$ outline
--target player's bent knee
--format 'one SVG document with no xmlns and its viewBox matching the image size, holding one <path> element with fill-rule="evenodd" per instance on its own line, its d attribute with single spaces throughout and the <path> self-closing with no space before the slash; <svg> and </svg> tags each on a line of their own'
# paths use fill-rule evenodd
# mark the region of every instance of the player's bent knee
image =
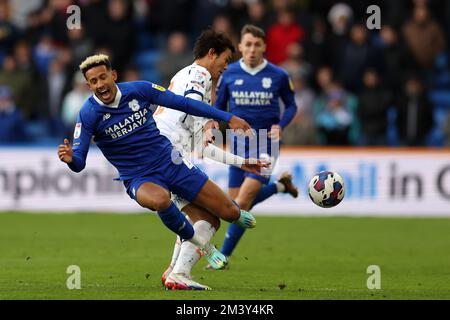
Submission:
<svg viewBox="0 0 450 320">
<path fill-rule="evenodd" d="M 164 193 L 160 193 L 162 194 L 156 194 L 151 197 L 145 197 L 140 199 L 139 204 L 143 207 L 153 211 L 163 211 L 167 209 L 171 204 L 171 200 L 169 196 Z"/>
<path fill-rule="evenodd" d="M 155 211 L 163 211 L 167 209 L 171 204 L 171 199 L 167 196 L 163 196 L 153 200 L 153 206 Z"/>
</svg>

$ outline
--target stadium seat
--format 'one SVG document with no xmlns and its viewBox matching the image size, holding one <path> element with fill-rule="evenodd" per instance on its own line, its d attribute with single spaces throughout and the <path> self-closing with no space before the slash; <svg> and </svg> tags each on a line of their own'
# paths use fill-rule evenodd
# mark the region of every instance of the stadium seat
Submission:
<svg viewBox="0 0 450 320">
<path fill-rule="evenodd" d="M 434 123 L 433 127 L 430 133 L 427 138 L 426 142 L 427 146 L 437 147 L 441 147 L 445 145 L 444 144 L 445 139 L 443 133 L 442 127 L 446 118 L 447 115 L 450 111 L 450 110 L 443 108 L 435 107 L 433 115 Z"/>
<path fill-rule="evenodd" d="M 146 68 L 150 67 L 154 68 L 157 64 L 159 62 L 160 58 L 161 55 L 159 50 L 145 50 L 139 52 L 135 55 L 134 60 L 135 64 L 140 68 Z"/>
<path fill-rule="evenodd" d="M 397 111 L 394 107 L 390 107 L 388 110 L 388 125 L 386 134 L 388 147 L 389 146 L 397 146 L 399 145 L 397 128 L 396 122 L 397 116 Z"/>
<path fill-rule="evenodd" d="M 429 97 L 433 104 L 436 108 L 441 108 L 450 110 L 450 90 L 433 90 L 429 92 Z"/>
<path fill-rule="evenodd" d="M 143 68 L 145 69 L 141 69 L 140 72 L 142 79 L 148 81 L 155 83 L 159 83 L 160 81 L 160 75 L 158 71 L 154 68 Z"/>
</svg>

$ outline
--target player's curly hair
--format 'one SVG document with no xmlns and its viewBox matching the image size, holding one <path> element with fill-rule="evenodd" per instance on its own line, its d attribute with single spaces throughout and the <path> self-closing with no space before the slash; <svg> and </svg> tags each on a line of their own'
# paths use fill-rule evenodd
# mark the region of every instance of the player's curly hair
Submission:
<svg viewBox="0 0 450 320">
<path fill-rule="evenodd" d="M 80 69 L 84 76 L 86 76 L 86 72 L 90 69 L 94 67 L 102 65 L 106 66 L 107 70 L 111 70 L 112 68 L 111 63 L 108 56 L 104 54 L 99 54 L 97 55 L 93 55 L 88 57 L 79 65 L 79 69 Z"/>
<path fill-rule="evenodd" d="M 228 36 L 224 33 L 215 31 L 211 28 L 202 32 L 198 38 L 195 43 L 193 52 L 194 54 L 194 59 L 198 59 L 202 58 L 207 55 L 207 54 L 210 49 L 214 49 L 215 53 L 219 55 L 228 49 L 234 54 L 236 50 L 232 42 Z"/>
</svg>

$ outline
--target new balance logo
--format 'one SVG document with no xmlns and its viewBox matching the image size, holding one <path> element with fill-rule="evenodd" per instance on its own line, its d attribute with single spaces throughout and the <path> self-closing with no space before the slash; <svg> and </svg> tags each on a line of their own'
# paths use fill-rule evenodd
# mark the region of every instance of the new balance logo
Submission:
<svg viewBox="0 0 450 320">
<path fill-rule="evenodd" d="M 103 120 L 104 121 L 108 120 L 111 116 L 109 113 L 106 113 L 105 115 L 104 113 Z"/>
<path fill-rule="evenodd" d="M 243 85 L 243 81 L 244 83 L 243 79 L 239 79 L 235 80 L 234 84 L 237 85 Z"/>
</svg>

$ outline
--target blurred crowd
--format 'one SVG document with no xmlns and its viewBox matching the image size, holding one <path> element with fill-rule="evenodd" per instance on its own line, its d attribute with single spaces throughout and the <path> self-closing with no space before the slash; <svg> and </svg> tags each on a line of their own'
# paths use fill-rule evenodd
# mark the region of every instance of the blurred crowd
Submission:
<svg viewBox="0 0 450 320">
<path fill-rule="evenodd" d="M 298 109 L 297 115 L 284 133 L 284 144 L 289 145 L 427 146 L 450 146 L 450 77 L 448 44 L 450 40 L 450 1 L 440 0 L 371 0 L 336 1 L 330 0 L 67 0 L 0 0 L 0 143 L 52 143 L 71 133 L 80 107 L 90 94 L 78 69 L 79 63 L 88 55 L 101 52 L 109 55 L 119 73 L 119 81 L 148 80 L 166 86 L 176 71 L 193 62 L 192 49 L 195 39 L 202 30 L 210 26 L 229 35 L 237 45 L 241 27 L 247 23 L 255 24 L 267 32 L 267 60 L 286 69 L 293 81 Z M 78 5 L 81 9 L 81 28 L 69 30 L 67 26 L 69 5 Z M 379 5 L 381 29 L 368 29 L 366 22 L 372 13 L 366 13 L 367 6 Z"/>
</svg>

